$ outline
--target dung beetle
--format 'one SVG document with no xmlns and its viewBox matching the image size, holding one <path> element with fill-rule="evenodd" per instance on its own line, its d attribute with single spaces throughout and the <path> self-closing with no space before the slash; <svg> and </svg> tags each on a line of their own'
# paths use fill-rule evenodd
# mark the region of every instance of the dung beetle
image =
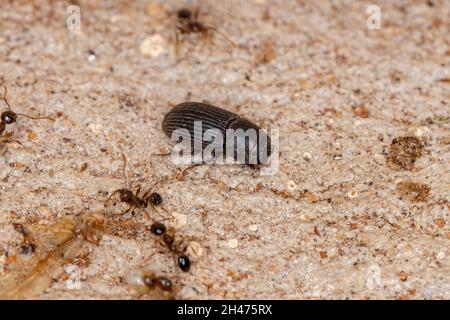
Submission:
<svg viewBox="0 0 450 320">
<path fill-rule="evenodd" d="M 176 106 L 165 115 L 162 124 L 162 128 L 165 134 L 173 140 L 181 140 L 190 142 L 190 147 L 191 154 L 198 154 L 199 151 L 204 152 L 203 156 L 211 156 L 217 160 L 217 151 L 222 152 L 224 157 L 232 157 L 235 161 L 242 162 L 249 165 L 264 164 L 268 164 L 271 153 L 271 141 L 267 134 L 258 125 L 247 119 L 227 110 L 204 103 L 196 102 L 185 102 Z M 209 146 L 208 151 L 212 150 L 212 154 L 206 154 L 205 149 Z M 202 161 L 205 162 L 205 157 L 202 157 Z M 200 146 L 201 150 L 195 147 Z"/>
</svg>

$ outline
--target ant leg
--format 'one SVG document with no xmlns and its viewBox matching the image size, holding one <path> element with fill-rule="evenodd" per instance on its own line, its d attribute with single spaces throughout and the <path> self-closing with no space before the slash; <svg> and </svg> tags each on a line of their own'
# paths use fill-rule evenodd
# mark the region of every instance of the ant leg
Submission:
<svg viewBox="0 0 450 320">
<path fill-rule="evenodd" d="M 205 26 L 206 29 L 213 31 L 218 34 L 224 39 L 230 43 L 233 47 L 237 47 L 236 43 L 234 42 L 223 33 L 218 30 L 217 28 L 210 26 Z"/>
<path fill-rule="evenodd" d="M 178 58 L 180 54 L 180 36 L 179 31 L 180 30 L 176 29 L 175 34 L 175 54 L 176 58 Z"/>
<path fill-rule="evenodd" d="M 187 172 L 192 169 L 196 167 L 202 165 L 198 163 L 196 164 L 194 164 L 181 171 L 181 173 L 177 175 L 177 179 L 180 181 L 182 181 L 184 178 Z"/>
<path fill-rule="evenodd" d="M 121 152 L 121 156 L 123 160 L 122 172 L 125 182 L 126 187 L 128 188 L 128 184 L 127 180 L 126 171 L 127 159 L 123 151 Z"/>
<path fill-rule="evenodd" d="M 10 132 L 5 134 L 0 138 L 0 144 L 9 143 L 15 142 L 16 143 L 22 146 L 24 145 L 19 141 L 15 139 L 11 139 L 11 138 L 13 134 L 14 133 Z"/>
<path fill-rule="evenodd" d="M 162 210 L 169 215 L 170 215 L 170 218 L 171 220 L 175 220 L 175 218 L 168 210 L 163 207 L 161 207 Z M 165 220 L 169 220 L 169 219 L 165 219 Z"/>
<path fill-rule="evenodd" d="M 136 207 L 133 205 L 131 205 L 127 210 L 122 213 L 123 214 L 125 214 L 129 212 Z"/>
<path fill-rule="evenodd" d="M 198 7 L 196 7 L 194 11 L 193 18 L 194 16 L 194 20 L 198 20 L 198 17 L 200 12 L 200 8 Z"/>
<path fill-rule="evenodd" d="M 157 181 L 149 188 L 145 191 L 142 197 L 142 199 L 148 198 L 147 197 L 151 192 L 154 188 L 155 186 L 167 180 L 168 178 L 168 176 L 167 176 Z"/>
<path fill-rule="evenodd" d="M 136 188 L 135 192 L 134 190 L 135 195 L 137 195 L 138 196 L 140 192 L 141 188 L 141 185 L 137 185 Z"/>
<path fill-rule="evenodd" d="M 106 204 L 115 194 L 122 192 L 121 191 L 121 189 L 118 189 L 114 191 L 105 201 Z"/>
<path fill-rule="evenodd" d="M 142 262 L 141 261 L 140 265 L 143 266 L 150 262 L 151 258 L 156 254 L 158 253 L 159 254 L 163 254 L 166 252 L 160 251 L 156 251 L 154 252 L 147 258 Z"/>
<path fill-rule="evenodd" d="M 146 211 L 144 211 L 145 217 L 146 215 L 147 220 L 150 220 L 150 216 L 148 212 Z"/>
<path fill-rule="evenodd" d="M 203 50 L 205 46 L 208 42 L 208 33 L 207 29 L 203 30 L 201 32 L 200 44 L 201 43 L 200 47 L 200 51 L 204 51 Z"/>
<path fill-rule="evenodd" d="M 210 32 L 208 31 L 206 32 L 207 36 L 207 42 L 209 53 L 210 55 L 212 51 L 212 40 L 213 34 Z"/>
<path fill-rule="evenodd" d="M 156 208 L 152 203 L 149 203 L 153 211 L 159 215 L 159 216 L 163 218 L 162 222 L 163 221 L 168 220 L 170 219 L 165 218 Z M 169 215 L 171 220 L 174 220 L 175 218 L 168 210 L 163 207 L 160 208 Z M 146 212 L 147 217 L 150 219 L 150 217 L 148 213 Z"/>
</svg>

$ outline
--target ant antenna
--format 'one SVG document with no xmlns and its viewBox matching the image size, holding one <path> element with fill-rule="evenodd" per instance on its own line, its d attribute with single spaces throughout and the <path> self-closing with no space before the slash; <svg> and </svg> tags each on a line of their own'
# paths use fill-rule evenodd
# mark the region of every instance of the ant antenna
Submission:
<svg viewBox="0 0 450 320">
<path fill-rule="evenodd" d="M 4 101 L 8 107 L 9 111 L 11 111 L 11 108 L 7 100 L 7 88 L 8 87 L 4 86 L 4 92 L 3 99 Z"/>
<path fill-rule="evenodd" d="M 54 121 L 56 120 L 50 117 L 35 117 L 20 113 L 16 113 L 16 115 L 24 116 L 25 117 L 35 120 L 45 120 Z"/>
<path fill-rule="evenodd" d="M 204 26 L 208 29 L 213 31 L 218 34 L 227 41 L 234 47 L 237 47 L 236 43 L 234 42 L 223 33 L 219 31 L 216 27 L 208 26 Z"/>
<path fill-rule="evenodd" d="M 122 173 L 124 177 L 126 186 L 128 189 L 128 183 L 126 174 L 126 170 L 127 160 L 125 155 L 122 149 L 121 155 L 123 160 L 123 162 Z"/>
<path fill-rule="evenodd" d="M 20 113 L 14 112 L 17 115 L 23 116 L 34 120 L 46 120 L 55 121 L 55 119 L 49 117 L 43 116 L 45 117 L 36 117 Z M 12 111 L 11 107 L 7 99 L 7 95 L 8 91 L 6 86 L 4 86 L 4 92 L 3 99 L 6 104 L 8 107 L 9 111 Z"/>
</svg>

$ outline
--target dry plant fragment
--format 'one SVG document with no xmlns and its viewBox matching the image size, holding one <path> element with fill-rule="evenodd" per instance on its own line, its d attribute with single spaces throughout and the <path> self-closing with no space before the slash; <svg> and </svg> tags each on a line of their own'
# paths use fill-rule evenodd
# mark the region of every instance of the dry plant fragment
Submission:
<svg viewBox="0 0 450 320">
<path fill-rule="evenodd" d="M 93 237 L 91 233 L 95 225 L 102 225 L 101 220 L 97 222 L 94 214 L 89 216 L 83 216 L 80 220 L 76 221 L 72 218 L 65 218 L 58 222 L 50 226 L 44 225 L 32 225 L 27 229 L 23 229 L 26 236 L 31 238 L 37 243 L 36 247 L 40 249 L 32 258 L 28 257 L 25 259 L 18 257 L 14 269 L 7 273 L 4 277 L 0 278 L 0 299 L 25 299 L 37 297 L 43 293 L 51 285 L 53 281 L 62 271 L 62 266 L 66 263 L 76 258 L 81 252 L 86 240 L 91 241 L 99 238 Z"/>
<path fill-rule="evenodd" d="M 389 153 L 387 157 L 387 161 L 389 165 L 393 168 L 397 170 L 413 170 L 415 161 L 422 156 L 423 150 L 423 146 L 419 139 L 415 137 L 409 136 L 404 137 L 400 137 L 394 138 L 390 146 Z"/>
<path fill-rule="evenodd" d="M 152 296 L 153 299 L 160 299 L 169 300 L 174 299 L 174 286 L 171 280 L 163 276 L 156 276 L 153 272 L 139 268 L 128 270 L 122 278 L 122 282 L 128 285 L 134 289 L 139 295 L 143 295 L 148 294 L 153 291 L 154 294 Z M 155 289 L 160 289 L 156 292 Z"/>
<path fill-rule="evenodd" d="M 93 244 L 98 245 L 101 239 L 100 230 L 104 228 L 106 224 L 106 218 L 103 214 L 97 213 L 88 213 L 82 217 L 81 229 L 80 231 L 87 241 Z"/>
<path fill-rule="evenodd" d="M 399 277 L 402 282 L 404 282 L 408 279 L 408 275 L 405 271 L 401 271 L 399 274 Z"/>
<path fill-rule="evenodd" d="M 445 220 L 441 218 L 439 218 L 435 220 L 435 224 L 439 227 L 441 228 L 445 226 Z"/>
<path fill-rule="evenodd" d="M 355 106 L 357 107 L 353 107 L 352 110 L 355 115 L 361 118 L 368 118 L 369 116 L 369 109 L 367 107 L 363 106 Z"/>
<path fill-rule="evenodd" d="M 405 181 L 398 184 L 396 189 L 398 194 L 402 197 L 411 202 L 422 202 L 426 201 L 429 196 L 431 188 L 426 184 L 419 183 L 411 181 Z"/>
<path fill-rule="evenodd" d="M 270 62 L 276 58 L 277 57 L 277 53 L 275 49 L 272 41 L 268 40 L 263 43 L 261 52 L 257 53 L 255 61 L 255 65 L 258 66 L 262 64 L 266 64 Z"/>
</svg>

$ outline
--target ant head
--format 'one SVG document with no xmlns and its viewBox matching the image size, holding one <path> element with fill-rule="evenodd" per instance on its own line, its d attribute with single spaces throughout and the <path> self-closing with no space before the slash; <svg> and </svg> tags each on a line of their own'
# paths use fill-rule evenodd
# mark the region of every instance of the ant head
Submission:
<svg viewBox="0 0 450 320">
<path fill-rule="evenodd" d="M 192 18 L 192 14 L 190 10 L 185 8 L 178 10 L 177 14 L 178 18 L 178 19 L 183 20 L 190 20 Z"/>
<path fill-rule="evenodd" d="M 154 205 L 160 205 L 162 202 L 162 196 L 158 193 L 154 192 L 149 195 L 149 201 Z"/>
<path fill-rule="evenodd" d="M 6 111 L 1 114 L 1 121 L 5 123 L 6 124 L 11 124 L 16 122 L 17 118 L 17 114 L 14 112 L 10 110 Z"/>
</svg>

